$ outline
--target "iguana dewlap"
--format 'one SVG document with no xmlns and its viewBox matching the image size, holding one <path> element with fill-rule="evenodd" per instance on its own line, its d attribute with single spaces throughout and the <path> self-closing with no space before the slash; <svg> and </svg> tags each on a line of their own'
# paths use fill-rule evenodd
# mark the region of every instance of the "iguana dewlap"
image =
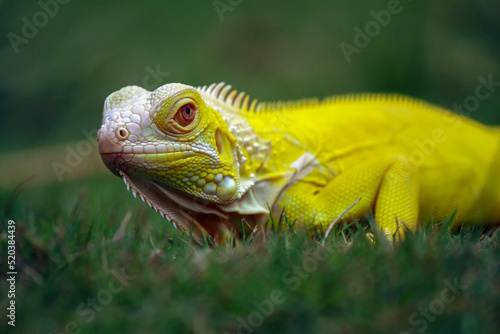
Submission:
<svg viewBox="0 0 500 334">
<path fill-rule="evenodd" d="M 403 232 L 403 225 L 414 231 L 419 221 L 449 217 L 456 211 L 454 222 L 459 223 L 494 223 L 500 221 L 500 133 L 498 129 L 486 126 L 428 103 L 397 95 L 352 95 L 327 98 L 320 102 L 314 99 L 284 102 L 258 103 L 243 93 L 238 93 L 223 83 L 200 88 L 176 83 L 162 86 L 152 92 L 136 86 L 125 87 L 109 96 L 105 101 L 102 126 L 98 134 L 99 148 L 104 163 L 115 174 L 123 178 L 128 188 L 176 226 L 188 232 L 194 224 L 196 232 L 206 231 L 218 240 L 223 232 L 241 230 L 243 218 L 250 226 L 264 222 L 270 211 L 278 216 L 284 208 L 289 219 L 306 228 L 315 223 L 326 227 L 357 199 L 362 198 L 346 215 L 357 219 L 373 213 L 376 221 L 386 235 Z"/>
</svg>

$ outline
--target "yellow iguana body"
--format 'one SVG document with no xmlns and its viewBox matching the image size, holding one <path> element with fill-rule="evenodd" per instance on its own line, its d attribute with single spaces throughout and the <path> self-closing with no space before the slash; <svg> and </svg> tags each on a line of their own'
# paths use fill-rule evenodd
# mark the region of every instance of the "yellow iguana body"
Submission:
<svg viewBox="0 0 500 334">
<path fill-rule="evenodd" d="M 425 219 L 450 217 L 456 209 L 455 223 L 500 223 L 500 131 L 427 103 L 396 95 L 360 95 L 333 97 L 322 101 L 310 100 L 257 104 L 221 83 L 207 87 L 197 88 L 180 84 L 167 84 L 151 92 L 135 86 L 126 87 L 110 95 L 105 102 L 102 125 L 98 137 L 102 158 L 110 170 L 123 178 L 132 191 L 178 227 L 188 231 L 194 223 L 198 232 L 205 230 L 218 240 L 224 231 L 241 229 L 241 219 L 252 225 L 264 222 L 271 210 L 277 216 L 285 207 L 287 218 L 297 221 L 297 226 L 310 227 L 312 223 L 326 227 L 357 199 L 362 198 L 346 215 L 359 218 L 372 213 L 385 235 L 393 235 L 401 224 L 412 230 Z"/>
</svg>

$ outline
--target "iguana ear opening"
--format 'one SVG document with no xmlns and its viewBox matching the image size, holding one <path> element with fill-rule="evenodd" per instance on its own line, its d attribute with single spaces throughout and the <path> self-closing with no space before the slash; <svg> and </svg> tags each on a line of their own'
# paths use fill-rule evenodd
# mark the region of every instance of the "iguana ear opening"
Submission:
<svg viewBox="0 0 500 334">
<path fill-rule="evenodd" d="M 236 149 L 236 145 L 231 143 L 231 141 L 227 136 L 227 134 L 223 134 L 220 129 L 217 129 L 215 133 L 215 139 L 216 145 L 219 155 L 222 155 L 228 153 L 232 155 L 232 150 Z"/>
<path fill-rule="evenodd" d="M 227 201 L 235 198 L 238 189 L 237 184 L 237 180 L 240 179 L 238 165 L 239 167 L 238 156 L 238 150 L 236 142 L 234 138 L 228 138 L 232 135 L 225 129 L 217 128 L 214 133 L 215 145 L 216 146 L 220 161 L 224 165 L 230 167 L 233 171 L 234 175 L 228 175 L 219 180 L 218 181 L 217 189 L 215 193 L 218 198 L 223 201 Z"/>
<path fill-rule="evenodd" d="M 214 111 L 214 115 L 218 119 L 217 123 L 222 124 L 213 131 L 214 141 L 220 162 L 229 173 L 219 180 L 216 195 L 222 201 L 229 201 L 241 198 L 245 193 L 254 183 L 254 176 L 251 172 L 247 162 L 247 157 L 233 134 L 229 130 L 226 123 L 217 112 Z"/>
<path fill-rule="evenodd" d="M 221 137 L 220 133 L 220 129 L 217 129 L 215 133 L 215 139 L 216 145 L 219 155 L 222 154 L 222 150 L 223 150 L 222 146 L 222 142 L 220 137 Z"/>
</svg>

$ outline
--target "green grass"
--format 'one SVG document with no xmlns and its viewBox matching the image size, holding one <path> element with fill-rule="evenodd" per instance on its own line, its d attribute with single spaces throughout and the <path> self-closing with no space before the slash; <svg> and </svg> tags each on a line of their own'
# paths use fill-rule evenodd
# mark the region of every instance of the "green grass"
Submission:
<svg viewBox="0 0 500 334">
<path fill-rule="evenodd" d="M 0 332 L 35 333 L 336 333 L 417 333 L 425 327 L 425 333 L 496 333 L 500 327 L 500 258 L 499 235 L 492 229 L 465 228 L 454 234 L 449 233 L 446 222 L 435 228 L 422 229 L 394 247 L 383 242 L 370 243 L 364 236 L 363 227 L 335 229 L 323 244 L 283 218 L 268 225 L 267 235 L 245 235 L 245 239 L 222 246 L 209 247 L 205 244 L 196 246 L 186 241 L 190 237 L 176 230 L 140 200 L 134 199 L 119 179 L 107 176 L 78 182 L 23 189 L 19 194 L 0 193 L 0 202 L 7 210 L 2 221 L 1 260 L 4 265 L 7 245 L 6 223 L 9 218 L 17 222 L 16 238 L 17 244 L 16 328 L 8 327 L 4 316 L 1 322 Z M 112 272 L 123 270 L 132 277 L 125 285 L 119 284 Z M 7 305 L 5 270 L 2 270 L 1 307 L 4 311 Z M 429 306 L 440 315 L 427 314 L 429 321 L 420 312 Z M 243 320 L 260 326 L 244 329 L 238 328 Z M 455 282 L 463 287 L 454 294 L 447 286 Z M 96 298 L 96 311 L 85 305 L 90 298 Z M 265 305 L 261 312 L 255 304 Z M 285 229 L 278 233 L 280 223 Z"/>
</svg>

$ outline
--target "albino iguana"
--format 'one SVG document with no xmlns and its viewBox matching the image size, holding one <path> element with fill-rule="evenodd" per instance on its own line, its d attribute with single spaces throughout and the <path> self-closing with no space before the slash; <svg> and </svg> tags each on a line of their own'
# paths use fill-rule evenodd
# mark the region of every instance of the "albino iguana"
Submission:
<svg viewBox="0 0 500 334">
<path fill-rule="evenodd" d="M 115 174 L 123 178 L 127 187 L 177 227 L 189 231 L 193 225 L 197 233 L 206 231 L 217 241 L 228 231 L 241 233 L 242 219 L 251 226 L 262 224 L 270 213 L 277 216 L 284 210 L 289 219 L 306 228 L 316 224 L 326 227 L 357 199 L 362 198 L 345 216 L 359 218 L 371 213 L 386 236 L 405 231 L 402 226 L 414 231 L 418 223 L 427 219 L 449 217 L 456 211 L 454 223 L 500 223 L 500 133 L 498 128 L 489 127 L 433 105 L 403 96 L 375 94 L 336 96 L 319 101 L 314 99 L 282 102 L 260 103 L 222 83 L 197 88 L 173 82 L 151 92 L 136 86 L 125 87 L 109 96 L 105 101 L 102 126 L 98 134 L 99 148 L 104 163 Z"/>
</svg>

